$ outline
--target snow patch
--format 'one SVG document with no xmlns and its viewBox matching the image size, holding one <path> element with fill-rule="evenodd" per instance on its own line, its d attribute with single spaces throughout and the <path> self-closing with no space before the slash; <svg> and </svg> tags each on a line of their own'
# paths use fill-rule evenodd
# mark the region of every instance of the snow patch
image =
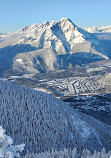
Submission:
<svg viewBox="0 0 111 158">
<path fill-rule="evenodd" d="M 87 125 L 86 122 L 81 120 L 82 119 L 77 119 L 75 120 L 74 116 L 71 116 L 72 120 L 73 120 L 73 124 L 74 124 L 76 129 L 78 132 L 79 134 L 80 132 L 80 136 L 81 135 L 83 139 L 89 139 L 87 138 L 91 137 L 91 130 L 90 126 Z"/>
<path fill-rule="evenodd" d="M 24 61 L 20 58 L 19 58 L 15 60 L 17 61 L 15 62 L 21 63 Z"/>
</svg>

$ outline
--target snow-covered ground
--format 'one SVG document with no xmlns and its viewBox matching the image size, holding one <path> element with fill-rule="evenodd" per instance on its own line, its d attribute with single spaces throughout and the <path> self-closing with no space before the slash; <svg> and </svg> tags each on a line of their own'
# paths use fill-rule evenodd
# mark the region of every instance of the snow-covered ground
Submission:
<svg viewBox="0 0 111 158">
<path fill-rule="evenodd" d="M 51 93 L 51 91 L 47 89 L 43 88 L 32 88 L 35 90 L 45 92 L 49 94 Z"/>
</svg>

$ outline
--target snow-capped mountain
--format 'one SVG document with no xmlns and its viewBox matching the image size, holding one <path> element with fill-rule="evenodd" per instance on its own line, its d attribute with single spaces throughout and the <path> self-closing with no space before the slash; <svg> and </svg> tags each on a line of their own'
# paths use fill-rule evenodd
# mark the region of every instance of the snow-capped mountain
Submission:
<svg viewBox="0 0 111 158">
<path fill-rule="evenodd" d="M 0 33 L 0 42 L 4 41 L 6 39 L 7 35 L 8 34 L 2 33 Z"/>
<path fill-rule="evenodd" d="M 85 28 L 85 31 L 88 31 L 90 33 L 111 33 L 111 25 L 109 26 L 105 26 L 93 27 L 89 27 Z"/>
<path fill-rule="evenodd" d="M 0 33 L 0 39 L 1 39 L 5 40 L 6 39 L 16 33 L 11 32 L 9 33 Z"/>
<path fill-rule="evenodd" d="M 49 150 L 54 148 L 59 150 L 61 149 L 68 148 L 77 147 L 80 152 L 85 148 L 89 148 L 92 152 L 94 149 L 99 150 L 103 148 L 111 149 L 110 143 L 111 141 L 111 127 L 93 118 L 79 112 L 75 110 L 67 104 L 57 99 L 52 96 L 45 93 L 39 91 L 35 91 L 29 88 L 17 85 L 0 80 L 0 103 L 1 101 L 0 110 L 0 125 L 2 125 L 4 129 L 6 129 L 8 136 L 9 134 L 16 144 L 25 143 L 25 152 L 33 152 L 37 153 Z"/>
<path fill-rule="evenodd" d="M 9 73 L 9 69 L 10 70 L 16 73 L 18 72 L 21 73 L 27 72 L 30 73 L 38 73 L 57 70 L 60 69 L 67 69 L 75 67 L 76 64 L 82 65 L 85 63 L 89 63 L 91 62 L 109 58 L 102 47 L 101 46 L 99 41 L 96 36 L 93 35 L 82 29 L 77 27 L 70 19 L 66 18 L 63 18 L 57 22 L 55 21 L 48 22 L 50 21 L 48 21 L 40 25 L 34 24 L 30 26 L 27 26 L 14 33 L 13 33 L 7 37 L 4 41 L 0 43 L 0 68 L 1 72 L 8 70 Z"/>
</svg>

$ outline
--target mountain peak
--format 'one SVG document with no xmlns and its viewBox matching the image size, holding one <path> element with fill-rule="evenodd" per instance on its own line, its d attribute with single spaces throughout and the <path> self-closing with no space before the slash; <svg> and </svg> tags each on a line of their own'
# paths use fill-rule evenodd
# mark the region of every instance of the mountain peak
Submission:
<svg viewBox="0 0 111 158">
<path fill-rule="evenodd" d="M 60 19 L 61 23 L 63 20 L 65 22 L 69 22 L 73 24 L 74 24 L 71 19 L 64 17 Z"/>
<path fill-rule="evenodd" d="M 35 23 L 33 24 L 29 27 L 30 32 L 31 31 L 33 31 L 31 30 L 37 29 L 38 25 Z"/>
<path fill-rule="evenodd" d="M 66 21 L 71 19 L 64 17 L 59 20 L 61 21 Z"/>
<path fill-rule="evenodd" d="M 83 30 L 85 30 L 89 32 L 90 33 L 100 33 L 104 32 L 109 33 L 111 32 L 111 25 L 107 26 L 103 26 L 93 27 L 88 27 Z"/>
<path fill-rule="evenodd" d="M 64 17 L 62 19 L 61 18 L 59 22 L 64 24 L 63 25 L 63 26 L 66 25 L 67 25 L 71 26 L 71 24 L 74 29 L 76 28 L 74 27 L 78 27 L 68 18 Z"/>
</svg>

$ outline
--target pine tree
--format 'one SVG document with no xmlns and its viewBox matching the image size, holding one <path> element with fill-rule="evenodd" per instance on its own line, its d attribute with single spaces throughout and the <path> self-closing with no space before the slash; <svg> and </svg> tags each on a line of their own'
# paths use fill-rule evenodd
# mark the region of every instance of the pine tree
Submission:
<svg viewBox="0 0 111 158">
<path fill-rule="evenodd" d="M 25 145 L 24 144 L 13 146 L 12 147 L 13 141 L 11 138 L 12 137 L 10 137 L 5 134 L 5 130 L 0 126 L 0 158 L 10 158 L 19 157 L 19 153 L 23 151 Z"/>
</svg>

